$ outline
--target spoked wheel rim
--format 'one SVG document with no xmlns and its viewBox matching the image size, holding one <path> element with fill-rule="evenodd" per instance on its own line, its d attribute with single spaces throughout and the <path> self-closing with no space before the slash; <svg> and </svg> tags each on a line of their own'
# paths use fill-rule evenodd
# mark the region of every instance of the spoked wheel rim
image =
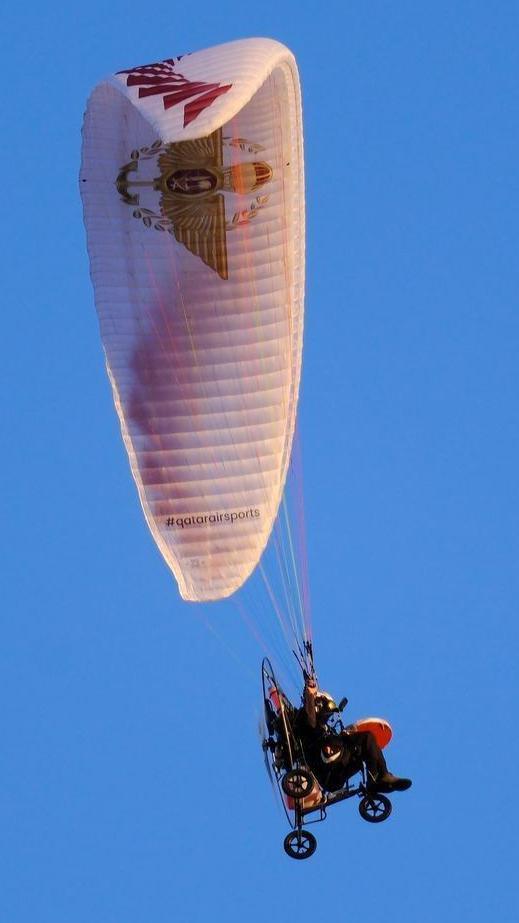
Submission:
<svg viewBox="0 0 519 923">
<path fill-rule="evenodd" d="M 300 799 L 309 794 L 313 786 L 313 779 L 310 773 L 304 769 L 294 769 L 286 773 L 281 782 L 283 790 L 286 795 L 295 799 Z"/>
<path fill-rule="evenodd" d="M 308 858 L 315 852 L 317 845 L 316 837 L 310 832 L 303 829 L 293 831 L 286 836 L 284 842 L 284 848 L 286 853 L 292 858 L 299 860 Z"/>
<path fill-rule="evenodd" d="M 359 812 L 363 819 L 371 823 L 379 823 L 385 820 L 390 816 L 392 809 L 391 801 L 385 796 L 379 793 L 374 793 L 365 796 L 359 803 Z"/>
</svg>

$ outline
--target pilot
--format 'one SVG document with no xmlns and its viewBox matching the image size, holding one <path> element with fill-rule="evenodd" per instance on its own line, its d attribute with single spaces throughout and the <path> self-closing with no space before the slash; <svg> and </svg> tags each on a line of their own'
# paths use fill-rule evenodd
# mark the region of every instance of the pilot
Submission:
<svg viewBox="0 0 519 923">
<path fill-rule="evenodd" d="M 348 779 L 361 770 L 363 764 L 367 765 L 368 787 L 371 791 L 385 793 L 407 790 L 412 784 L 410 779 L 397 777 L 388 771 L 384 756 L 373 734 L 368 731 L 357 731 L 356 725 L 350 725 L 338 733 L 331 730 L 328 724 L 329 717 L 339 710 L 329 694 L 318 690 L 314 677 L 308 677 L 305 684 L 302 708 L 297 711 L 296 730 L 300 738 L 306 761 L 322 787 L 329 791 L 336 791 L 342 788 Z"/>
</svg>

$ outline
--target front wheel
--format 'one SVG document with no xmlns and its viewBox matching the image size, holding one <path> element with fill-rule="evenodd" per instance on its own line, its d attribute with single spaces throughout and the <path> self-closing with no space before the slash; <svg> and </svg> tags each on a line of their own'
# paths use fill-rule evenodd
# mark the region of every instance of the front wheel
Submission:
<svg viewBox="0 0 519 923">
<path fill-rule="evenodd" d="M 313 777 L 307 770 L 301 769 L 295 769 L 287 772 L 283 777 L 281 781 L 282 788 L 286 795 L 296 800 L 301 799 L 308 795 L 312 789 L 313 785 Z"/>
<path fill-rule="evenodd" d="M 299 860 L 309 858 L 315 851 L 317 847 L 317 842 L 313 834 L 303 829 L 291 832 L 284 838 L 284 850 L 290 857 Z"/>
<path fill-rule="evenodd" d="M 392 811 L 392 805 L 390 800 L 382 794 L 376 793 L 367 795 L 363 797 L 359 804 L 359 812 L 363 819 L 371 823 L 379 823 L 387 819 L 390 815 Z"/>
</svg>

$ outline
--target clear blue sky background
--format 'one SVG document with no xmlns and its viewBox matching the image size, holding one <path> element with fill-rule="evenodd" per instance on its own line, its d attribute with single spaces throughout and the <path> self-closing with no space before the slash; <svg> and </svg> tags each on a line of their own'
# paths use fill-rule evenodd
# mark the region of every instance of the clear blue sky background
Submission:
<svg viewBox="0 0 519 923">
<path fill-rule="evenodd" d="M 2 140 L 2 549 L 0 764 L 0 919 L 6 923 L 148 923 L 324 919 L 327 905 L 334 920 L 397 923 L 517 921 L 517 712 L 518 498 L 517 357 L 519 344 L 517 246 L 518 186 L 518 5 L 513 2 L 297 2 L 141 3 L 35 4 L 28 1 L 3 12 Z M 396 732 L 389 751 L 391 769 L 413 776 L 414 789 L 395 798 L 393 816 L 379 828 L 362 822 L 353 803 L 339 805 L 317 831 L 319 850 L 309 862 L 293 863 L 281 850 L 286 828 L 268 788 L 256 736 L 260 654 L 243 634 L 232 603 L 217 606 L 219 634 L 237 650 L 236 662 L 181 598 L 145 527 L 121 441 L 104 368 L 89 277 L 77 181 L 82 114 L 89 89 L 110 71 L 255 34 L 271 36 L 291 46 L 299 61 L 304 95 L 308 214 L 307 315 L 301 413 L 315 643 L 320 679 L 335 695 L 348 694 L 350 717 L 377 712 L 390 718 Z"/>
</svg>

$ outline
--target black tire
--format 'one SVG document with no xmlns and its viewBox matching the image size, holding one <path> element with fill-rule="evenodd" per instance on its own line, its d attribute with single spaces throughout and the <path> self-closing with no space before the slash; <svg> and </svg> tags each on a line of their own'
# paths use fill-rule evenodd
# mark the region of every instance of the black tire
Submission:
<svg viewBox="0 0 519 923">
<path fill-rule="evenodd" d="M 306 769 L 294 769 L 287 772 L 283 777 L 281 781 L 282 788 L 286 795 L 296 800 L 301 799 L 308 795 L 313 787 L 314 781 L 312 776 Z"/>
<path fill-rule="evenodd" d="M 303 829 L 290 832 L 284 839 L 284 850 L 291 858 L 299 860 L 306 859 L 313 855 L 317 847 L 317 842 L 315 836 L 311 833 Z"/>
<path fill-rule="evenodd" d="M 363 797 L 359 804 L 359 813 L 363 819 L 371 823 L 379 823 L 385 821 L 390 815 L 392 811 L 392 806 L 391 802 L 385 795 L 378 793 L 372 793 Z"/>
</svg>

